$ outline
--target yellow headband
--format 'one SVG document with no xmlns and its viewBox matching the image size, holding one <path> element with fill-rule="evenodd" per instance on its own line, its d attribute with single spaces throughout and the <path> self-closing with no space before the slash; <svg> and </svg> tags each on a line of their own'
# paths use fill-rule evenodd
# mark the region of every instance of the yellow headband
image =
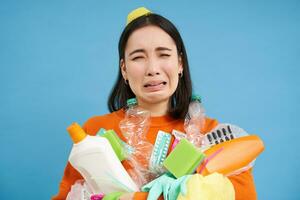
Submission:
<svg viewBox="0 0 300 200">
<path fill-rule="evenodd" d="M 137 18 L 143 16 L 143 15 L 147 15 L 153 12 L 151 12 L 151 11 L 144 7 L 140 7 L 132 11 L 128 14 L 127 19 L 126 26 L 131 22 Z"/>
</svg>

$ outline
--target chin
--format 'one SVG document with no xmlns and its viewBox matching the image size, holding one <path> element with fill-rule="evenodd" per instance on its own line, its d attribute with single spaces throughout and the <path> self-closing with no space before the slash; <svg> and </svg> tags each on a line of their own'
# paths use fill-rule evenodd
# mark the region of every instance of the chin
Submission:
<svg viewBox="0 0 300 200">
<path fill-rule="evenodd" d="M 160 103 L 158 102 L 168 101 L 171 96 L 172 95 L 168 95 L 164 93 L 151 93 L 153 94 L 149 94 L 145 95 L 145 98 L 142 98 L 146 101 L 150 103 Z"/>
</svg>

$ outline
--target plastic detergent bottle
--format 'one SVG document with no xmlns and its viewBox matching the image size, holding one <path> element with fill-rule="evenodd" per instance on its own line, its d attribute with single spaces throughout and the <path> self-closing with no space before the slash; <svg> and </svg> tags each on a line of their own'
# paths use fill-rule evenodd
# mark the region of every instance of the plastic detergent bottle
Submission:
<svg viewBox="0 0 300 200">
<path fill-rule="evenodd" d="M 184 127 L 184 128 L 186 132 L 186 136 L 189 141 L 197 147 L 201 147 L 202 146 L 204 141 L 203 140 L 204 135 L 202 134 L 201 133 L 201 129 L 203 126 L 205 122 L 205 112 L 203 107 L 201 103 L 201 97 L 198 95 L 192 95 L 192 97 L 191 101 L 189 105 L 188 112 L 185 118 Z"/>
<path fill-rule="evenodd" d="M 107 194 L 113 192 L 118 192 L 122 191 L 127 192 L 133 192 L 138 191 L 138 188 L 126 171 L 119 160 L 109 142 L 106 138 L 97 136 L 91 136 L 87 135 L 81 127 L 77 123 L 73 123 L 72 125 L 68 127 L 68 131 L 74 143 L 69 157 L 69 161 L 74 168 L 81 174 L 94 194 L 102 193 Z"/>
</svg>

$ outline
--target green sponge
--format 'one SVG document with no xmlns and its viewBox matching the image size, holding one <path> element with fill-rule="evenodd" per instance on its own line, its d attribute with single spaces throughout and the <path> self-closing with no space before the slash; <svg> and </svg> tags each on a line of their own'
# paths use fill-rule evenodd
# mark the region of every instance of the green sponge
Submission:
<svg viewBox="0 0 300 200">
<path fill-rule="evenodd" d="M 125 154 L 124 149 L 122 145 L 121 140 L 116 134 L 113 130 L 107 130 L 106 132 L 101 135 L 101 136 L 107 138 L 110 143 L 113 149 L 120 161 L 121 161 L 125 160 L 126 156 L 126 152 Z"/>
<path fill-rule="evenodd" d="M 198 165 L 202 162 L 205 157 L 205 155 L 191 143 L 185 139 L 183 137 L 173 150 L 163 163 L 164 167 L 172 173 L 176 178 L 180 178 L 180 177 L 185 175 L 192 174 L 195 170 Z"/>
</svg>

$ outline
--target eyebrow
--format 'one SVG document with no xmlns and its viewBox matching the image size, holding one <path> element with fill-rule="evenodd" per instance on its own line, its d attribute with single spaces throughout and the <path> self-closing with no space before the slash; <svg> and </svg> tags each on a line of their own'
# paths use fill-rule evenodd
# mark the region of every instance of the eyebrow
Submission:
<svg viewBox="0 0 300 200">
<path fill-rule="evenodd" d="M 146 51 L 143 49 L 137 49 L 133 51 L 128 55 L 130 56 L 136 53 L 140 53 L 138 52 L 144 53 Z"/>
<path fill-rule="evenodd" d="M 157 46 L 156 51 L 163 51 L 167 50 L 168 51 L 172 51 L 172 49 L 165 47 L 158 47 Z"/>
<path fill-rule="evenodd" d="M 165 47 L 158 47 L 154 50 L 157 51 L 163 51 L 167 50 L 168 51 L 172 51 L 172 49 Z M 128 55 L 130 56 L 136 53 L 140 53 L 138 52 L 143 53 L 146 51 L 143 49 L 137 49 L 133 51 Z"/>
</svg>

